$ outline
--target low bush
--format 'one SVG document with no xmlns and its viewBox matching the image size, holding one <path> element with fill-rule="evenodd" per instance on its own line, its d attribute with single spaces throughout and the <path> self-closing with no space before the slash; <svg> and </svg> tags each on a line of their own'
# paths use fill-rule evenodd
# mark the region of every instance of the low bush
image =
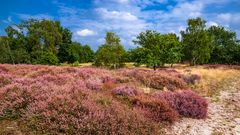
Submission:
<svg viewBox="0 0 240 135">
<path fill-rule="evenodd" d="M 121 86 L 119 87 L 118 87 L 113 90 L 113 94 L 117 95 L 128 96 L 137 96 L 138 95 L 138 91 L 134 88 L 129 86 Z"/>
<path fill-rule="evenodd" d="M 198 95 L 190 90 L 184 90 L 186 91 L 174 92 L 161 92 L 157 94 L 157 98 L 164 98 L 171 106 L 173 108 L 181 115 L 188 117 L 196 118 L 199 119 L 203 119 L 207 117 L 207 112 L 208 104 L 206 99 Z"/>
<path fill-rule="evenodd" d="M 187 85 L 185 81 L 181 78 L 178 77 L 175 72 L 169 72 L 169 73 L 165 71 L 159 71 L 141 70 L 133 70 L 127 73 L 127 75 L 135 78 L 143 83 L 149 87 L 162 90 L 162 89 L 166 88 L 169 90 L 173 91 L 179 89 L 183 89 L 187 87 Z"/>
<path fill-rule="evenodd" d="M 152 97 L 140 96 L 136 98 L 135 97 L 132 101 L 132 103 L 136 108 L 140 109 L 140 113 L 141 111 L 145 116 L 145 117 L 149 118 L 154 121 L 158 122 L 167 121 L 171 123 L 175 122 L 178 118 L 178 114 L 175 110 L 171 108 L 167 102 L 163 99 L 159 99 L 157 100 L 154 98 Z"/>
<path fill-rule="evenodd" d="M 97 90 L 98 91 L 102 89 L 103 85 L 102 80 L 100 78 L 96 77 L 91 77 L 86 80 L 86 84 L 87 88 L 88 88 L 92 90 Z"/>
<path fill-rule="evenodd" d="M 56 55 L 51 52 L 44 52 L 39 54 L 41 55 L 37 57 L 33 62 L 34 64 L 38 64 L 51 65 L 56 65 L 60 62 L 59 61 Z"/>
</svg>

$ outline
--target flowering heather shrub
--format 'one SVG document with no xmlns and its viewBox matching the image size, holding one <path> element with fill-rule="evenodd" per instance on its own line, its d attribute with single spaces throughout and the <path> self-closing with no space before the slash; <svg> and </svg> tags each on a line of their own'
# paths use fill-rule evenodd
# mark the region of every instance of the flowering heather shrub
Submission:
<svg viewBox="0 0 240 135">
<path fill-rule="evenodd" d="M 0 73 L 0 88 L 6 85 L 11 83 L 12 77 L 10 75 L 6 74 L 4 74 Z"/>
<path fill-rule="evenodd" d="M 117 79 L 107 75 L 106 76 L 102 76 L 101 79 L 103 83 L 111 82 L 114 83 L 118 83 L 118 80 Z"/>
<path fill-rule="evenodd" d="M 2 65 L 0 65 L 0 73 L 7 73 L 9 70 L 5 67 Z"/>
<path fill-rule="evenodd" d="M 176 92 L 160 92 L 157 96 L 157 98 L 163 98 L 181 115 L 194 118 L 203 119 L 207 117 L 207 110 L 208 104 L 206 99 L 189 90 L 184 90 L 186 91 Z"/>
<path fill-rule="evenodd" d="M 30 92 L 25 88 L 18 84 L 10 84 L 1 89 L 0 96 L 1 101 L 0 104 L 0 118 L 11 118 L 15 119 L 20 117 L 23 115 L 24 111 L 28 105 L 31 101 L 32 100 L 30 94 Z"/>
<path fill-rule="evenodd" d="M 96 77 L 91 77 L 86 80 L 86 84 L 87 88 L 93 90 L 97 90 L 98 91 L 102 89 L 103 84 L 101 79 Z"/>
<path fill-rule="evenodd" d="M 129 71 L 128 76 L 132 76 L 138 80 L 139 80 L 146 85 L 153 88 L 158 89 L 163 89 L 165 87 L 169 90 L 173 91 L 177 89 L 183 89 L 187 87 L 187 85 L 184 80 L 176 76 L 169 74 L 165 71 L 162 72 L 149 70 L 132 70 L 132 72 L 130 72 Z"/>
<path fill-rule="evenodd" d="M 128 96 L 137 96 L 138 95 L 138 91 L 134 88 L 129 86 L 121 86 L 119 87 L 118 87 L 113 90 L 113 94 L 117 95 Z"/>
<path fill-rule="evenodd" d="M 4 65 L 6 69 L 11 68 L 9 73 L 3 74 L 12 80 L 11 81 L 2 86 L 0 92 L 0 118 L 4 119 L 8 118 L 13 119 L 18 119 L 26 125 L 29 129 L 38 131 L 43 134 L 47 133 L 50 134 L 127 134 L 157 134 L 157 129 L 154 122 L 146 118 L 136 110 L 131 109 L 124 104 L 118 102 L 115 98 L 111 98 L 113 94 L 107 94 L 99 92 L 95 92 L 89 89 L 99 89 L 96 84 L 103 84 L 112 83 L 115 81 L 108 81 L 113 79 L 101 79 L 107 76 L 111 76 L 110 72 L 103 70 L 103 72 L 99 69 L 90 76 L 84 76 L 86 77 L 80 76 L 82 71 L 87 71 L 84 69 L 75 69 L 71 72 L 68 73 L 67 68 L 50 67 L 42 66 L 20 65 L 16 66 Z M 104 106 L 95 101 L 95 97 L 99 94 L 109 100 L 109 104 Z M 89 71 L 93 71 L 96 69 L 86 69 Z M 31 72 L 31 68 L 35 70 Z"/>
<path fill-rule="evenodd" d="M 171 123 L 175 122 L 178 118 L 178 114 L 175 110 L 171 108 L 167 102 L 162 98 L 157 100 L 154 98 L 152 97 L 140 96 L 138 97 L 133 99 L 132 102 L 135 107 L 139 108 L 144 115 L 149 118 L 153 120 L 154 121 L 158 122 L 167 121 Z"/>
<path fill-rule="evenodd" d="M 109 82 L 105 82 L 102 87 L 103 90 L 110 90 L 114 89 L 117 85 L 117 84 L 111 81 L 107 81 Z"/>
<path fill-rule="evenodd" d="M 185 86 L 184 81 L 176 76 L 172 76 L 164 71 L 150 71 L 123 69 L 126 71 L 112 71 L 103 69 L 91 68 L 62 67 L 35 65 L 0 65 L 0 119 L 17 119 L 27 127 L 40 132 L 40 134 L 124 134 L 157 134 L 157 123 L 163 121 L 175 122 L 178 117 L 178 111 L 181 115 L 198 117 L 202 115 L 197 112 L 197 107 L 202 108 L 204 102 L 200 103 L 201 97 L 195 95 L 190 93 L 175 93 L 173 97 L 181 101 L 172 100 L 173 104 L 164 98 L 158 99 L 150 95 L 139 93 L 135 88 L 127 86 L 121 81 L 122 77 L 130 83 L 134 83 L 138 84 L 142 82 L 146 85 L 157 88 L 166 87 L 170 89 L 181 88 Z M 188 107 L 193 109 L 194 113 L 187 109 Z M 115 94 L 125 95 L 127 96 L 114 96 Z M 172 107 L 176 102 L 176 108 Z M 121 102 L 126 99 L 128 102 Z M 173 75 L 176 71 L 171 71 Z M 99 90 L 99 92 L 93 91 L 94 90 Z M 200 109 L 201 112 L 205 111 Z"/>
</svg>

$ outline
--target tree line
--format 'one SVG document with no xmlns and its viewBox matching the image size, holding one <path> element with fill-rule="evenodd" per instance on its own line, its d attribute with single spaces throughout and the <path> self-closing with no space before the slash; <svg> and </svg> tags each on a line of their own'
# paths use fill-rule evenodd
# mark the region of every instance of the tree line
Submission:
<svg viewBox="0 0 240 135">
<path fill-rule="evenodd" d="M 84 45 L 72 41 L 72 32 L 67 28 L 62 27 L 60 21 L 44 20 L 46 19 L 40 20 L 31 19 L 14 26 L 8 26 L 6 29 L 7 36 L 1 36 L 0 41 L 0 63 L 10 63 L 17 64 L 21 63 L 34 64 L 43 64 L 56 65 L 60 63 L 72 63 L 77 62 L 81 63 L 92 62 L 96 66 L 103 66 L 113 68 L 123 67 L 125 62 L 134 62 L 136 67 L 143 64 L 154 69 L 169 64 L 187 62 L 191 65 L 211 63 L 214 64 L 240 64 L 240 45 L 237 39 L 236 33 L 221 26 L 212 26 L 208 28 L 206 26 L 206 21 L 200 18 L 194 18 L 187 21 L 188 24 L 186 29 L 180 32 L 181 36 L 179 37 L 173 33 L 162 34 L 153 30 L 149 30 L 139 33 L 133 43 L 137 45 L 137 47 L 129 50 L 125 50 L 118 35 L 112 32 L 107 32 L 105 38 L 105 43 L 98 48 L 96 52 L 93 51 L 89 45 Z"/>
</svg>

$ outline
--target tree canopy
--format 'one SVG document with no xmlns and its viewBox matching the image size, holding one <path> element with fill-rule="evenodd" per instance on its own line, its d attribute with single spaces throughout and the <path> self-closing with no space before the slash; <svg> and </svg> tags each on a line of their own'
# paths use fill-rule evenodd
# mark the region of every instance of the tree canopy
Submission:
<svg viewBox="0 0 240 135">
<path fill-rule="evenodd" d="M 135 62 L 138 62 L 142 64 L 146 64 L 147 66 L 152 67 L 155 69 L 159 66 L 164 66 L 165 63 L 171 63 L 179 62 L 181 58 L 181 45 L 176 35 L 171 33 L 169 34 L 161 34 L 155 31 L 147 30 L 147 31 L 140 33 L 137 37 L 133 42 L 141 46 L 141 48 L 137 48 L 137 50 L 135 51 L 133 51 L 136 55 L 141 54 L 145 54 L 144 56 L 146 57 L 142 58 Z"/>
<path fill-rule="evenodd" d="M 205 26 L 206 21 L 201 19 L 202 18 L 198 18 L 194 19 L 189 19 L 188 22 L 188 26 L 185 31 L 181 31 L 182 40 L 184 55 L 184 60 L 185 60 L 189 61 L 191 65 L 199 64 L 203 64 L 207 62 L 210 58 L 213 48 L 213 41 L 206 29 L 206 24 Z"/>
<path fill-rule="evenodd" d="M 93 62 L 94 65 L 99 66 L 104 66 L 112 68 L 118 68 L 123 66 L 125 62 L 134 62 L 136 67 L 143 64 L 154 69 L 169 64 L 173 65 L 175 63 L 184 62 L 188 62 L 192 65 L 209 63 L 218 64 L 240 64 L 240 44 L 235 32 L 221 26 L 212 26 L 208 28 L 206 26 L 206 21 L 201 18 L 192 18 L 187 20 L 187 26 L 185 30 L 180 32 L 181 36 L 179 37 L 173 33 L 165 33 L 165 34 L 152 30 L 147 30 L 139 33 L 133 43 L 137 45 L 136 48 L 130 49 L 126 51 L 121 43 L 120 37 L 113 32 L 107 32 L 105 38 L 105 43 L 99 46 L 95 53 L 89 45 L 84 45 L 80 43 L 71 41 L 73 33 L 69 29 L 62 26 L 60 22 L 46 19 L 37 20 L 33 19 L 26 20 L 16 25 L 11 25 L 6 28 L 6 36 L 0 36 L 0 63 L 7 63 L 18 64 L 22 63 L 29 64 L 43 64 L 56 65 L 60 63 L 80 63 Z"/>
<path fill-rule="evenodd" d="M 105 44 L 101 45 L 96 52 L 95 63 L 96 66 L 104 66 L 112 68 L 118 68 L 122 66 L 124 61 L 125 51 L 124 47 L 121 45 L 120 40 L 120 39 L 115 33 L 111 32 L 107 32 L 106 35 L 105 40 Z"/>
</svg>

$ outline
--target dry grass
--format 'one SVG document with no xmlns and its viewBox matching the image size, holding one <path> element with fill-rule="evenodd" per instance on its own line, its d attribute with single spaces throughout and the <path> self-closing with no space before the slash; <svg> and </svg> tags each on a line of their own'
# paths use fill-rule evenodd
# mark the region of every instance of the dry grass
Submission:
<svg viewBox="0 0 240 135">
<path fill-rule="evenodd" d="M 226 86 L 230 85 L 230 83 L 236 79 L 240 78 L 240 70 L 234 69 L 219 68 L 215 69 L 207 69 L 202 66 L 198 66 L 194 67 L 190 67 L 180 68 L 178 66 L 177 70 L 185 74 L 197 74 L 201 76 L 201 79 L 199 83 L 197 84 L 192 86 L 197 92 L 204 96 L 213 96 L 218 95 L 221 89 Z"/>
</svg>

